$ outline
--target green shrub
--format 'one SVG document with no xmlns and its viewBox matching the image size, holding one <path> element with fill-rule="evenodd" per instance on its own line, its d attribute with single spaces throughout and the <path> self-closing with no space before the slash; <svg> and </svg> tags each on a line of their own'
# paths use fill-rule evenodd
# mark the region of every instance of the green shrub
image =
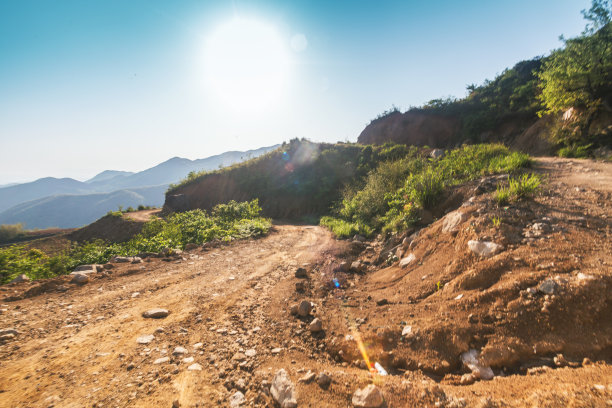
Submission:
<svg viewBox="0 0 612 408">
<path fill-rule="evenodd" d="M 510 195 L 519 199 L 527 198 L 531 196 L 538 190 L 541 183 L 540 177 L 534 174 L 524 174 L 516 178 L 509 178 L 509 189 Z"/>
<path fill-rule="evenodd" d="M 570 158 L 585 158 L 589 157 L 589 153 L 592 146 L 592 144 L 582 145 L 575 145 L 563 147 L 559 149 L 557 153 L 559 157 Z"/>
<path fill-rule="evenodd" d="M 145 224 L 141 233 L 127 242 L 110 244 L 100 240 L 74 246 L 66 253 L 51 258 L 37 250 L 29 250 L 21 246 L 13 246 L 6 248 L 0 248 L 0 283 L 6 283 L 22 272 L 32 279 L 52 277 L 72 271 L 79 265 L 105 263 L 115 255 L 132 256 L 144 252 L 159 252 L 165 248 L 184 248 L 187 243 L 201 244 L 216 239 L 225 240 L 240 239 L 259 236 L 268 232 L 271 225 L 270 221 L 260 216 L 261 210 L 257 200 L 242 203 L 232 202 L 216 206 L 210 215 L 200 209 L 171 215 L 165 219 L 154 218 Z"/>
<path fill-rule="evenodd" d="M 339 233 L 335 234 L 349 236 L 358 226 L 374 231 L 380 229 L 385 232 L 398 231 L 415 224 L 419 219 L 419 210 L 434 208 L 439 202 L 446 188 L 490 174 L 501 173 L 516 173 L 522 168 L 530 166 L 531 161 L 528 155 L 512 151 L 498 143 L 466 146 L 448 151 L 445 156 L 438 160 L 429 160 L 412 151 L 404 158 L 390 162 L 384 162 L 370 172 L 361 186 L 355 185 L 345 190 L 344 197 L 336 212 L 338 217 L 333 222 L 326 219 L 322 224 Z M 500 198 L 503 202 L 504 191 L 500 191 Z"/>
<path fill-rule="evenodd" d="M 331 230 L 337 238 L 350 238 L 356 234 L 360 234 L 366 236 L 370 236 L 373 232 L 371 228 L 364 224 L 355 223 L 332 217 L 328 216 L 323 216 L 320 221 L 320 225 L 324 226 Z"/>
</svg>

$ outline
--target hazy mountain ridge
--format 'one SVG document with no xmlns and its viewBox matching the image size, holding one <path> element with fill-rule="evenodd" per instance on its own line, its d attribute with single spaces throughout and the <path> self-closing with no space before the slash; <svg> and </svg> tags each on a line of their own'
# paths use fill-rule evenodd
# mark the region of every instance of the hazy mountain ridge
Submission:
<svg viewBox="0 0 612 408">
<path fill-rule="evenodd" d="M 255 157 L 279 147 L 277 145 L 246 151 L 231 151 L 206 158 L 193 160 L 175 157 L 143 171 L 135 173 L 113 170 L 106 170 L 84 182 L 69 178 L 59 178 L 47 177 L 31 182 L 0 188 L 0 224 L 24 223 L 27 228 L 40 228 L 57 227 L 66 228 L 77 227 L 92 222 L 110 210 L 116 210 L 120 205 L 124 207 L 143 205 L 161 206 L 164 201 L 164 193 L 169 184 L 177 182 L 186 177 L 190 171 L 212 170 L 233 164 L 246 159 Z"/>
<path fill-rule="evenodd" d="M 54 227 L 65 228 L 79 227 L 91 223 L 109 211 L 117 210 L 120 205 L 126 208 L 130 206 L 135 208 L 139 205 L 146 205 L 159 206 L 163 204 L 164 194 L 169 185 L 165 184 L 157 186 L 126 190 L 120 190 L 108 193 L 98 193 L 78 195 L 58 195 L 46 197 L 16 205 L 0 214 L 0 224 L 13 224 L 21 222 L 25 224 L 27 228 L 38 228 L 42 229 Z"/>
</svg>

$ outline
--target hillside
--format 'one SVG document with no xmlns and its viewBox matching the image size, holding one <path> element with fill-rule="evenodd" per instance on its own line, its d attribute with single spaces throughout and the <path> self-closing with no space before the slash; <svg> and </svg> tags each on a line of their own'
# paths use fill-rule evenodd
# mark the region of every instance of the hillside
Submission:
<svg viewBox="0 0 612 408">
<path fill-rule="evenodd" d="M 199 247 L 165 258 L 149 257 L 137 263 L 111 262 L 100 272 L 91 272 L 87 284 L 70 283 L 71 276 L 1 286 L 3 339 L 0 345 L 0 363 L 7 375 L 0 377 L 3 404 L 10 406 L 228 406 L 274 407 L 283 368 L 287 378 L 283 380 L 299 407 L 352 407 L 359 390 L 372 383 L 381 396 L 377 406 L 398 407 L 605 407 L 612 398 L 612 320 L 612 260 L 608 221 L 612 215 L 612 165 L 587 160 L 535 159 L 532 170 L 545 181 L 539 194 L 498 207 L 495 194 L 505 178 L 485 176 L 452 189 L 457 201 L 443 216 L 411 231 L 364 240 L 337 241 L 322 227 L 279 225 L 265 238 Z M 499 245 L 492 254 L 477 256 L 470 241 L 488 241 Z M 157 319 L 142 314 L 154 308 L 166 309 Z M 291 306 L 306 300 L 299 316 L 292 315 Z"/>
<path fill-rule="evenodd" d="M 361 179 L 380 162 L 408 155 L 409 149 L 405 146 L 387 145 L 379 147 L 363 146 L 352 144 L 326 144 L 294 139 L 280 148 L 253 160 L 221 170 L 194 175 L 173 187 L 166 193 L 165 211 L 183 211 L 196 208 L 209 209 L 216 205 L 230 200 L 243 201 L 257 198 L 266 216 L 277 218 L 287 218 L 298 219 L 305 216 L 315 216 L 327 213 L 334 202 L 340 198 L 342 188 L 346 185 Z"/>
</svg>

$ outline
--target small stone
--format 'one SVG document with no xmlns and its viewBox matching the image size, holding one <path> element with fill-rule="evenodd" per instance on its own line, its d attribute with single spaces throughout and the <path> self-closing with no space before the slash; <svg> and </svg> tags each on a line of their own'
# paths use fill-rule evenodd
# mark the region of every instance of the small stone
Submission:
<svg viewBox="0 0 612 408">
<path fill-rule="evenodd" d="M 203 343 L 198 342 L 200 343 L 196 343 L 191 347 L 195 350 L 198 350 L 202 348 L 203 347 Z"/>
<path fill-rule="evenodd" d="M 295 277 L 301 279 L 309 278 L 308 277 L 307 270 L 304 268 L 299 267 L 295 272 Z"/>
<path fill-rule="evenodd" d="M 137 342 L 140 344 L 147 344 L 153 341 L 156 338 L 152 335 L 144 335 L 137 338 Z"/>
<path fill-rule="evenodd" d="M 180 404 L 179 400 L 174 400 L 172 404 L 172 408 L 180 408 Z"/>
<path fill-rule="evenodd" d="M 380 299 L 375 303 L 379 306 L 383 306 L 388 304 L 389 303 L 387 299 L 385 298 L 381 299 Z"/>
<path fill-rule="evenodd" d="M 76 273 L 78 274 L 74 274 L 72 280 L 71 278 L 71 283 L 80 284 L 84 284 L 88 282 L 89 282 L 89 276 L 86 274 L 80 273 Z"/>
<path fill-rule="evenodd" d="M 582 362 L 582 365 L 585 366 L 591 365 L 593 364 L 591 360 L 589 359 L 591 358 L 585 357 Z"/>
<path fill-rule="evenodd" d="M 350 263 L 344 261 L 339 264 L 339 265 L 335 270 L 339 272 L 349 272 L 351 265 Z"/>
<path fill-rule="evenodd" d="M 311 382 L 316 378 L 316 374 L 313 372 L 309 370 L 305 375 L 301 377 L 298 381 L 307 384 Z"/>
<path fill-rule="evenodd" d="M 244 354 L 240 352 L 238 352 L 234 354 L 232 358 L 233 361 L 242 362 L 246 360 L 247 358 L 248 357 Z"/>
<path fill-rule="evenodd" d="M 380 390 L 373 384 L 369 384 L 369 385 L 362 389 L 358 389 L 352 396 L 352 403 L 354 407 L 363 408 L 378 408 L 382 406 L 384 402 L 383 396 Z"/>
<path fill-rule="evenodd" d="M 467 219 L 467 215 L 460 211 L 454 211 L 449 213 L 444 217 L 442 231 L 443 233 L 447 233 L 457 231 L 460 224 L 464 222 Z"/>
<path fill-rule="evenodd" d="M 187 368 L 190 371 L 200 371 L 202 370 L 202 366 L 200 364 L 196 363 L 192 364 Z"/>
<path fill-rule="evenodd" d="M 160 364 L 168 362 L 171 359 L 168 357 L 162 357 L 157 359 L 152 363 L 155 364 Z"/>
<path fill-rule="evenodd" d="M 304 300 L 299 303 L 297 313 L 300 317 L 305 317 L 309 315 L 311 310 L 311 303 L 308 301 Z"/>
<path fill-rule="evenodd" d="M 246 401 L 245 398 L 244 394 L 240 391 L 236 391 L 235 393 L 231 395 L 229 399 L 229 403 L 231 408 L 236 408 L 241 406 Z"/>
<path fill-rule="evenodd" d="M 0 329 L 0 336 L 11 335 L 14 337 L 18 335 L 18 331 L 13 328 L 9 328 L 5 329 Z"/>
<path fill-rule="evenodd" d="M 413 326 L 404 326 L 402 332 L 402 336 L 405 337 L 409 337 L 413 334 L 412 327 Z"/>
<path fill-rule="evenodd" d="M 183 358 L 182 362 L 186 364 L 189 364 L 194 362 L 194 357 L 185 357 L 187 358 Z"/>
<path fill-rule="evenodd" d="M 143 318 L 164 318 L 168 316 L 169 312 L 168 310 L 160 308 L 153 308 L 142 313 Z"/>
<path fill-rule="evenodd" d="M 322 331 L 322 323 L 320 319 L 316 318 L 310 323 L 309 328 L 310 332 L 313 333 L 317 333 L 321 331 Z"/>
<path fill-rule="evenodd" d="M 490 380 L 494 378 L 494 374 L 491 368 L 480 363 L 479 358 L 479 353 L 476 349 L 471 349 L 466 352 L 461 354 L 461 358 L 463 363 L 469 368 L 476 377 L 485 380 Z"/>
<path fill-rule="evenodd" d="M 245 351 L 245 356 L 250 358 L 254 357 L 257 353 L 255 349 L 249 349 Z"/>
<path fill-rule="evenodd" d="M 563 354 L 557 354 L 554 358 L 553 360 L 556 366 L 559 367 L 564 367 L 568 365 L 568 363 Z"/>
<path fill-rule="evenodd" d="M 180 346 L 177 346 L 173 351 L 172 355 L 178 355 L 187 354 L 188 352 L 189 351 L 185 348 Z"/>
<path fill-rule="evenodd" d="M 352 262 L 349 270 L 358 273 L 363 272 L 365 269 L 365 263 L 364 265 L 361 261 L 357 260 L 357 261 Z"/>
<path fill-rule="evenodd" d="M 271 349 L 271 353 L 274 354 L 279 354 L 282 350 L 282 348 L 277 348 L 279 347 Z"/>
<path fill-rule="evenodd" d="M 328 389 L 330 385 L 332 382 L 332 378 L 327 374 L 323 372 L 317 376 L 316 381 L 319 386 L 324 389 Z"/>
<path fill-rule="evenodd" d="M 476 380 L 476 379 L 475 375 L 471 373 L 466 373 L 468 374 L 463 374 L 460 380 L 460 384 L 463 385 L 468 385 L 473 384 Z"/>
<path fill-rule="evenodd" d="M 540 283 L 540 284 L 537 289 L 541 292 L 545 294 L 550 295 L 555 294 L 558 288 L 558 284 L 553 280 L 551 279 L 547 279 Z"/>
<path fill-rule="evenodd" d="M 290 306 L 290 314 L 295 316 L 296 315 L 298 314 L 298 306 L 297 304 Z"/>
</svg>

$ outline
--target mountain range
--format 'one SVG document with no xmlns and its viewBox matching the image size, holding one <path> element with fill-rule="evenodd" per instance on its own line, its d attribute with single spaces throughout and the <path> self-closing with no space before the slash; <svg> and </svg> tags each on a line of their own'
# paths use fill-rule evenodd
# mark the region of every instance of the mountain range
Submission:
<svg viewBox="0 0 612 408">
<path fill-rule="evenodd" d="M 70 178 L 61 178 L 45 177 L 29 183 L 18 184 L 0 188 L 0 224 L 9 224 L 22 223 L 27 229 L 56 227 L 65 228 L 79 227 L 94 221 L 108 211 L 117 210 L 120 205 L 124 207 L 141 205 L 161 206 L 164 201 L 164 194 L 169 184 L 177 182 L 186 177 L 190 172 L 207 171 L 228 166 L 260 155 L 279 147 L 276 145 L 242 152 L 232 151 L 202 159 L 192 160 L 176 157 L 140 172 L 130 172 L 111 170 L 106 170 L 85 181 L 80 181 Z"/>
</svg>

